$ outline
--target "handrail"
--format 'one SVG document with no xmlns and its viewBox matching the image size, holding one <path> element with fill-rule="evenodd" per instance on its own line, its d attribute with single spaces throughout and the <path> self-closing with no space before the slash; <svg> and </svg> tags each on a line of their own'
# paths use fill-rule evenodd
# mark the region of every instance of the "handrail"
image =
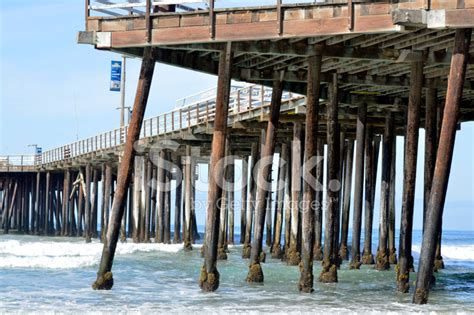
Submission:
<svg viewBox="0 0 474 315">
<path fill-rule="evenodd" d="M 161 114 L 144 120 L 140 135 L 140 139 L 165 135 L 186 130 L 201 125 L 208 126 L 210 122 L 214 121 L 215 115 L 215 92 L 213 97 L 209 98 L 205 98 L 199 101 Z M 25 163 L 30 160 L 28 166 L 42 166 L 57 162 L 63 162 L 78 157 L 84 157 L 92 153 L 108 150 L 122 146 L 125 142 L 127 135 L 128 126 L 101 133 L 91 137 L 73 142 L 60 147 L 47 150 L 38 156 L 31 155 L 29 159 L 25 159 Z M 256 85 L 249 85 L 239 88 L 236 87 L 231 91 L 229 99 L 229 113 L 228 124 L 232 123 L 235 119 L 239 119 L 238 115 L 256 110 L 261 108 L 260 114 L 263 115 L 265 110 L 267 110 L 271 100 L 272 89 L 267 87 Z M 289 92 L 283 92 L 282 101 L 288 101 L 303 98 L 302 95 Z M 8 157 L 4 157 L 0 156 L 0 168 L 2 164 L 2 158 L 7 158 L 7 164 L 12 162 L 12 156 Z M 204 91 L 204 93 L 209 93 L 213 89 Z M 23 166 L 28 164 L 20 164 Z"/>
<path fill-rule="evenodd" d="M 32 154 L 28 155 L 0 155 L 0 170 L 12 171 L 16 171 L 20 170 L 21 171 L 26 167 L 32 168 L 36 166 L 41 165 L 41 155 L 39 154 L 37 155 Z"/>
</svg>

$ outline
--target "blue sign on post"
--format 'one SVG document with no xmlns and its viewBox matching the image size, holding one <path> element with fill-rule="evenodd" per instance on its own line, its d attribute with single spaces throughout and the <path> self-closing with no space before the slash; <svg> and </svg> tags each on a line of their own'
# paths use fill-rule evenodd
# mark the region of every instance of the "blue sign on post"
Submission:
<svg viewBox="0 0 474 315">
<path fill-rule="evenodd" d="M 36 150 L 36 154 L 42 154 L 42 147 L 37 147 Z"/>
<path fill-rule="evenodd" d="M 121 82 L 122 62 L 120 61 L 111 61 L 111 74 L 110 91 L 120 91 L 121 86 Z"/>
</svg>

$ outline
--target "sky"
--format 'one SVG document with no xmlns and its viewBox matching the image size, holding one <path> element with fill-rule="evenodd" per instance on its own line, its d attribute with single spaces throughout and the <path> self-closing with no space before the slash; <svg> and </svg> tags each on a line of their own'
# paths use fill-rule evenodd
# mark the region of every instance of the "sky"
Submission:
<svg viewBox="0 0 474 315">
<path fill-rule="evenodd" d="M 0 155 L 13 154 L 28 154 L 33 152 L 29 144 L 37 144 L 46 150 L 119 127 L 119 92 L 109 92 L 110 60 L 120 60 L 120 56 L 114 53 L 95 50 L 91 45 L 80 45 L 76 43 L 77 32 L 84 29 L 84 0 L 0 0 Z M 474 230 L 474 123 L 465 123 L 457 134 L 453 163 L 447 197 L 443 224 L 446 230 Z M 152 117 L 174 108 L 176 99 L 216 86 L 217 77 L 159 64 L 156 68 L 145 117 Z M 424 131 L 420 130 L 416 191 L 414 229 L 421 229 L 421 215 L 422 207 Z M 126 104 L 131 105 L 134 97 L 140 64 L 140 59 L 127 59 Z M 403 176 L 403 139 L 398 136 L 397 161 L 397 220 L 400 214 Z M 379 168 L 375 204 L 374 225 L 378 220 L 380 185 L 380 172 Z M 198 222 L 204 223 L 204 213 L 198 213 Z M 236 223 L 241 221 L 237 215 Z"/>
</svg>

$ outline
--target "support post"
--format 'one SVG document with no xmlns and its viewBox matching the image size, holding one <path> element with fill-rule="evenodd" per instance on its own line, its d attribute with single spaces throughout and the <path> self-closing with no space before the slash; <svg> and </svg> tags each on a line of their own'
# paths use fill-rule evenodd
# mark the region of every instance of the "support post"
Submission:
<svg viewBox="0 0 474 315">
<path fill-rule="evenodd" d="M 184 204 L 185 210 L 185 215 L 184 238 L 184 250 L 192 250 L 191 239 L 192 230 L 191 227 L 191 211 L 192 195 L 191 197 L 192 191 L 192 168 L 191 157 L 192 159 L 191 150 L 191 146 L 187 144 L 186 150 L 185 175 L 185 206 Z"/>
<path fill-rule="evenodd" d="M 390 264 L 395 265 L 397 264 L 397 258 L 395 242 L 395 207 L 396 179 L 396 149 L 397 151 L 396 135 L 394 135 L 392 145 L 392 153 L 390 165 L 391 165 L 390 173 L 389 192 L 389 204 L 388 227 L 388 240 L 389 262 Z"/>
<path fill-rule="evenodd" d="M 174 237 L 173 239 L 174 243 L 179 243 L 182 241 L 181 234 L 181 216 L 182 194 L 182 186 L 183 174 L 181 156 L 177 156 L 175 161 L 176 169 L 176 179 L 175 202 L 175 209 L 174 232 Z"/>
<path fill-rule="evenodd" d="M 313 292 L 313 284 L 314 280 L 313 269 L 313 259 L 314 241 L 315 223 L 314 216 L 317 184 L 316 177 L 316 165 L 313 165 L 312 161 L 317 161 L 317 144 L 318 122 L 321 73 L 322 59 L 322 55 L 308 57 L 308 76 L 306 102 L 305 141 L 304 169 L 303 184 L 304 182 L 302 201 L 302 242 L 300 276 L 298 287 L 300 292 L 310 293 Z"/>
<path fill-rule="evenodd" d="M 275 218 L 274 237 L 271 252 L 271 258 L 281 259 L 283 255 L 283 252 L 281 248 L 281 237 L 283 222 L 283 210 L 285 206 L 286 199 L 285 198 L 285 190 L 287 179 L 288 157 L 288 146 L 285 142 L 281 146 L 280 158 L 279 161 L 278 178 L 276 195 L 275 210 Z"/>
<path fill-rule="evenodd" d="M 259 158 L 259 146 L 257 142 L 252 142 L 251 147 L 251 153 L 250 160 L 251 158 L 250 173 L 249 196 L 250 202 L 248 203 L 246 217 L 246 222 L 245 241 L 243 246 L 242 255 L 243 259 L 250 258 L 251 248 L 251 239 L 253 223 L 253 217 L 255 205 L 256 179 L 255 173 L 256 169 L 255 168 L 257 161 Z"/>
<path fill-rule="evenodd" d="M 380 201 L 381 201 L 380 209 L 379 232 L 379 241 L 376 259 L 376 270 L 389 270 L 389 264 L 388 239 L 389 215 L 390 186 L 392 153 L 393 143 L 393 131 L 394 127 L 393 114 L 387 113 L 383 138 L 382 155 L 381 193 Z"/>
<path fill-rule="evenodd" d="M 298 225 L 300 208 L 299 207 L 299 203 L 301 191 L 301 169 L 302 129 L 301 123 L 295 123 L 293 131 L 292 152 L 292 176 L 291 185 L 292 183 L 291 192 L 292 197 L 291 208 L 291 218 L 290 241 L 290 246 L 287 253 L 287 264 L 295 266 L 299 264 L 302 259 L 298 250 Z"/>
<path fill-rule="evenodd" d="M 364 173 L 364 161 L 365 143 L 367 104 L 364 102 L 358 105 L 358 114 L 356 134 L 356 154 L 354 190 L 353 222 L 352 233 L 352 255 L 351 262 L 349 266 L 350 269 L 359 269 L 361 264 L 360 259 L 360 250 L 361 228 L 363 187 Z"/>
<path fill-rule="evenodd" d="M 246 227 L 246 218 L 248 207 L 247 195 L 248 187 L 248 162 L 249 160 L 247 156 L 246 156 L 242 158 L 242 166 L 241 189 L 241 222 L 240 227 L 241 225 L 240 234 L 240 244 L 244 244 L 246 239 L 245 235 Z"/>
<path fill-rule="evenodd" d="M 404 175 L 403 193 L 401 219 L 399 254 L 399 259 L 397 273 L 397 290 L 403 293 L 407 293 L 409 289 L 409 271 L 413 268 L 412 245 L 412 237 L 413 221 L 416 173 L 416 169 L 420 115 L 421 97 L 423 78 L 423 62 L 416 62 L 411 65 L 411 73 L 410 80 L 411 84 L 408 108 L 405 142 Z"/>
<path fill-rule="evenodd" d="M 91 167 L 90 163 L 87 163 L 85 167 L 85 190 L 84 194 L 85 200 L 85 215 L 84 234 L 86 243 L 90 243 L 91 241 L 90 221 L 91 219 Z"/>
<path fill-rule="evenodd" d="M 165 171 L 165 183 L 164 188 L 165 188 L 163 196 L 164 215 L 163 220 L 163 241 L 166 245 L 171 243 L 171 173 L 168 167 Z M 169 164 L 170 162 L 171 153 L 168 151 L 166 151 L 166 164 Z"/>
<path fill-rule="evenodd" d="M 337 74 L 333 74 L 333 78 L 329 89 L 330 103 L 327 110 L 327 142 L 328 146 L 327 151 L 327 181 L 326 194 L 327 198 L 326 207 L 324 242 L 324 256 L 321 273 L 319 277 L 319 281 L 325 283 L 338 282 L 337 273 L 338 256 L 335 229 L 336 217 L 339 205 L 339 191 L 341 186 L 339 180 L 339 156 L 340 152 L 339 139 L 338 106 L 338 91 Z"/>
<path fill-rule="evenodd" d="M 104 245 L 100 266 L 97 275 L 97 279 L 93 285 L 93 289 L 111 289 L 113 285 L 113 277 L 111 271 L 114 256 L 119 234 L 120 225 L 124 210 L 124 205 L 126 198 L 126 190 L 129 185 L 131 178 L 131 169 L 133 164 L 135 153 L 133 146 L 135 142 L 139 139 L 140 132 L 147 102 L 155 65 L 155 59 L 152 47 L 145 47 L 144 52 L 139 80 L 134 104 L 132 117 L 128 129 L 128 133 L 123 154 L 118 173 L 118 179 L 112 207 L 112 213 L 109 227 Z"/>
<path fill-rule="evenodd" d="M 317 147 L 317 155 L 319 160 L 316 166 L 316 183 L 321 186 L 317 189 L 316 193 L 315 226 L 315 240 L 314 245 L 313 256 L 314 260 L 319 261 L 323 260 L 322 240 L 323 206 L 323 197 L 324 183 L 323 179 L 324 173 L 324 138 L 318 138 L 316 143 Z"/>
<path fill-rule="evenodd" d="M 274 79 L 273 83 L 272 96 L 270 110 L 270 117 L 267 125 L 265 142 L 259 163 L 259 169 L 257 181 L 257 189 L 255 211 L 255 233 L 252 245 L 250 261 L 249 272 L 246 278 L 247 282 L 264 282 L 264 277 L 260 262 L 260 257 L 262 250 L 263 235 L 266 212 L 266 200 L 267 194 L 271 192 L 271 182 L 269 182 L 272 166 L 279 118 L 283 88 L 282 75 L 278 79 Z"/>
<path fill-rule="evenodd" d="M 157 186 L 156 211 L 156 228 L 155 243 L 162 243 L 164 238 L 164 213 L 165 211 L 164 206 L 165 192 L 164 194 L 166 182 L 165 184 L 166 171 L 165 169 L 166 151 L 162 148 L 159 155 L 158 169 Z"/>
<path fill-rule="evenodd" d="M 374 149 L 374 139 L 373 130 L 372 126 L 368 126 L 366 134 L 365 154 L 366 154 L 365 161 L 366 159 L 365 190 L 365 213 L 364 242 L 364 246 L 362 259 L 362 263 L 371 265 L 374 264 L 374 258 L 372 252 L 372 237 L 373 217 L 374 207 L 372 198 L 375 179 L 374 176 L 374 166 L 375 162 Z"/>
<path fill-rule="evenodd" d="M 228 110 L 230 91 L 232 60 L 231 42 L 228 42 L 225 51 L 221 51 L 219 60 L 218 79 L 214 127 L 211 153 L 210 174 L 207 209 L 206 226 L 205 247 L 206 245 L 204 265 L 201 270 L 199 282 L 201 289 L 206 292 L 215 291 L 219 285 L 219 274 L 216 267 L 218 232 L 220 211 L 219 204 L 219 199 L 222 193 L 223 171 L 223 166 L 219 161 L 224 157 Z"/>
<path fill-rule="evenodd" d="M 432 275 L 439 230 L 443 213 L 444 201 L 446 196 L 453 154 L 456 131 L 456 127 L 458 120 L 460 103 L 462 96 L 471 39 L 472 29 L 457 29 L 455 35 L 454 48 L 452 57 L 445 105 L 433 179 L 431 186 L 429 202 L 426 214 L 426 223 L 423 235 L 415 293 L 412 301 L 417 304 L 425 304 L 428 300 L 430 281 Z"/>
<path fill-rule="evenodd" d="M 153 169 L 153 165 L 151 160 L 149 156 L 147 156 L 146 161 L 146 169 L 144 185 L 145 192 L 144 197 L 145 195 L 144 224 L 144 236 L 143 241 L 147 243 L 150 241 L 150 234 L 151 200 L 151 185 L 150 185 L 152 177 Z"/>
<path fill-rule="evenodd" d="M 347 146 L 345 163 L 344 182 L 343 202 L 342 211 L 341 238 L 339 254 L 342 260 L 348 260 L 348 233 L 349 223 L 350 207 L 352 187 L 353 160 L 354 158 L 354 139 L 348 139 Z"/>
</svg>

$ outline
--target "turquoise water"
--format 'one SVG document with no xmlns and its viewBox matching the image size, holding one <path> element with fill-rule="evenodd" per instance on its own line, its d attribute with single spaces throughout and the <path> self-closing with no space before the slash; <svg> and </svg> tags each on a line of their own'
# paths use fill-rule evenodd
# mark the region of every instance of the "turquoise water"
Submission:
<svg viewBox="0 0 474 315">
<path fill-rule="evenodd" d="M 420 306 L 411 304 L 412 294 L 400 294 L 395 291 L 395 271 L 379 272 L 367 265 L 358 271 L 348 270 L 347 261 L 341 266 L 338 284 L 321 284 L 315 281 L 315 292 L 311 294 L 300 294 L 297 289 L 299 274 L 298 268 L 287 266 L 278 260 L 268 259 L 264 265 L 265 283 L 261 285 L 249 285 L 245 281 L 249 261 L 240 259 L 241 245 L 230 247 L 229 260 L 217 263 L 222 278 L 219 290 L 214 293 L 201 293 L 197 281 L 202 261 L 197 244 L 192 252 L 183 252 L 181 244 L 134 244 L 130 242 L 119 245 L 113 269 L 115 285 L 111 291 L 93 291 L 90 286 L 95 278 L 102 246 L 98 241 L 87 245 L 81 239 L 8 235 L 0 235 L 0 312 L 24 311 L 29 312 L 145 312 L 188 313 L 259 312 L 284 313 L 319 313 L 356 312 L 360 313 L 457 312 L 472 312 L 474 308 L 474 232 L 444 232 L 443 254 L 445 258 L 446 269 L 437 274 L 437 283 L 430 295 L 430 305 Z M 417 262 L 421 233 L 414 232 L 414 255 Z M 322 268 L 316 262 L 316 276 Z M 411 273 L 411 281 L 415 281 L 415 274 Z"/>
</svg>

